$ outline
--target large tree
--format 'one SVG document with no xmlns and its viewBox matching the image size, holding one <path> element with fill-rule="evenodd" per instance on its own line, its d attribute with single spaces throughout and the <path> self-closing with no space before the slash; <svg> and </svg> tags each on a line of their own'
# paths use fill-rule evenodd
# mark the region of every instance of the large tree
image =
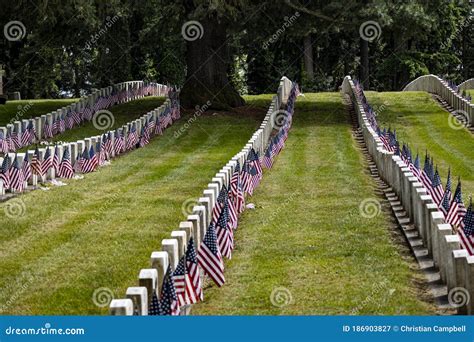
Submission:
<svg viewBox="0 0 474 342">
<path fill-rule="evenodd" d="M 237 18 L 243 15 L 244 11 L 245 1 L 238 0 L 228 1 L 220 1 L 184 0 L 185 20 L 182 27 L 182 35 L 186 42 L 186 79 L 181 92 L 181 102 L 184 106 L 191 107 L 210 101 L 213 108 L 225 108 L 241 106 L 246 103 L 230 82 L 228 75 L 233 59 L 230 49 L 231 29 L 237 25 Z"/>
</svg>

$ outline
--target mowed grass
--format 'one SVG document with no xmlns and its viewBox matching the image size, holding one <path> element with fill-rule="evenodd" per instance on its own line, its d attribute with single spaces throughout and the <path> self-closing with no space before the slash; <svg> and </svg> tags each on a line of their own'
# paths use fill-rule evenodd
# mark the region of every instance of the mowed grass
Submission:
<svg viewBox="0 0 474 342">
<path fill-rule="evenodd" d="M 36 100 L 23 100 L 9 101 L 4 105 L 0 105 L 0 126 L 4 126 L 12 121 L 12 119 L 17 120 L 28 119 L 39 116 L 44 115 L 78 101 L 78 99 L 73 98 L 71 99 L 60 99 L 42 100 L 44 99 Z"/>
<path fill-rule="evenodd" d="M 390 217 L 384 211 L 372 218 L 362 217 L 359 207 L 364 200 L 376 198 L 373 181 L 368 174 L 363 158 L 352 137 L 347 115 L 339 93 L 319 94 L 309 94 L 297 100 L 294 123 L 285 148 L 277 159 L 273 169 L 265 171 L 261 185 L 247 202 L 256 204 L 256 209 L 244 211 L 235 238 L 236 247 L 231 260 L 226 262 L 226 284 L 221 288 L 209 284 L 204 293 L 204 302 L 193 306 L 193 315 L 318 315 L 341 314 L 434 314 L 434 307 L 421 299 L 425 297 L 416 283 L 421 279 L 411 256 L 395 242 L 390 231 Z"/>
<path fill-rule="evenodd" d="M 138 274 L 141 268 L 150 268 L 150 252 L 161 249 L 161 240 L 170 236 L 171 231 L 178 228 L 178 223 L 186 218 L 182 206 L 187 199 L 198 199 L 213 175 L 234 155 L 239 151 L 259 125 L 267 109 L 253 110 L 255 115 L 241 115 L 237 113 L 204 114 L 195 120 L 186 131 L 183 126 L 186 121 L 186 116 L 166 130 L 164 135 L 156 138 L 147 146 L 113 160 L 110 166 L 104 167 L 80 180 L 65 181 L 69 185 L 62 187 L 54 187 L 49 191 L 35 190 L 0 205 L 0 310 L 2 314 L 107 314 L 109 308 L 96 306 L 93 301 L 94 290 L 108 288 L 116 298 L 123 298 L 127 287 L 137 285 Z M 9 203 L 24 204 L 24 215 L 13 219 L 7 216 L 3 207 Z M 130 116 L 143 115 L 141 107 L 139 112 L 127 111 Z M 177 139 L 174 133 L 181 128 L 183 132 Z M 271 97 L 267 96 L 265 107 L 269 105 Z"/>
<path fill-rule="evenodd" d="M 438 166 L 442 180 L 445 187 L 448 168 L 451 167 L 453 186 L 453 192 L 457 183 L 457 177 L 460 176 L 462 181 L 464 202 L 468 204 L 468 196 L 474 193 L 474 136 L 466 129 L 453 129 L 448 123 L 454 121 L 454 127 L 459 127 L 455 119 L 432 99 L 431 95 L 425 92 L 392 92 L 386 93 L 366 92 L 369 102 L 379 114 L 377 119 L 382 126 L 395 128 L 400 141 L 409 143 L 414 153 L 418 150 L 420 154 L 422 168 L 426 149 L 434 157 L 434 161 Z"/>
</svg>

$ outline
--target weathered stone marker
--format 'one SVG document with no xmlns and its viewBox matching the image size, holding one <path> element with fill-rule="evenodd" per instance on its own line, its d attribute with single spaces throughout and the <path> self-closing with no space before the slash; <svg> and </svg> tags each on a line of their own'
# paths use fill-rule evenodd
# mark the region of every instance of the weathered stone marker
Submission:
<svg viewBox="0 0 474 342">
<path fill-rule="evenodd" d="M 146 287 L 128 287 L 126 293 L 126 297 L 132 300 L 134 313 L 136 312 L 139 316 L 143 316 L 148 315 L 148 292 Z"/>
<path fill-rule="evenodd" d="M 161 289 L 165 274 L 169 264 L 169 256 L 167 252 L 163 251 L 156 251 L 151 253 L 151 267 L 157 271 L 157 293 L 161 293 Z"/>
<path fill-rule="evenodd" d="M 131 299 L 116 299 L 112 300 L 109 307 L 109 311 L 110 315 L 115 316 L 132 316 L 133 314 L 133 303 Z"/>
</svg>

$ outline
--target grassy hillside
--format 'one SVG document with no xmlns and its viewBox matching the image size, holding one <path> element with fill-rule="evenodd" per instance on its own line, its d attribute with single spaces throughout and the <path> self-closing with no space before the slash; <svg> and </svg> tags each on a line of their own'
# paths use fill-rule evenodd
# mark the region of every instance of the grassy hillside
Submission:
<svg viewBox="0 0 474 342">
<path fill-rule="evenodd" d="M 474 137 L 467 129 L 460 127 L 452 116 L 444 110 L 425 92 L 402 92 L 386 93 L 366 92 L 367 98 L 377 111 L 379 123 L 397 129 L 397 135 L 401 141 L 409 143 L 416 154 L 417 150 L 424 156 L 426 148 L 433 157 L 440 170 L 443 183 L 445 184 L 448 170 L 451 166 L 453 180 L 453 191 L 456 184 L 457 175 L 462 177 L 465 204 L 468 200 L 468 195 L 474 193 Z"/>
<path fill-rule="evenodd" d="M 205 302 L 193 307 L 193 314 L 241 315 L 254 314 L 288 315 L 327 314 L 426 314 L 434 312 L 431 304 L 424 302 L 415 283 L 419 277 L 411 257 L 400 250 L 390 232 L 390 218 L 384 211 L 372 218 L 363 217 L 359 209 L 362 201 L 374 198 L 374 183 L 366 172 L 361 153 L 355 147 L 346 112 L 339 93 L 309 94 L 297 101 L 294 123 L 286 146 L 272 170 L 266 172 L 261 185 L 250 200 L 257 208 L 244 213 L 236 235 L 236 248 L 232 260 L 226 262 L 226 283 L 221 289 L 211 285 L 205 291 Z"/>
<path fill-rule="evenodd" d="M 94 290 L 103 287 L 109 288 L 116 298 L 123 297 L 127 287 L 136 285 L 139 269 L 148 267 L 151 252 L 160 248 L 162 239 L 168 237 L 170 233 L 185 217 L 181 205 L 188 199 L 198 199 L 212 177 L 244 144 L 259 125 L 267 108 L 249 109 L 254 115 L 246 115 L 247 109 L 243 108 L 236 113 L 202 115 L 176 139 L 173 133 L 184 126 L 185 119 L 179 121 L 165 132 L 164 136 L 155 138 L 147 147 L 127 154 L 113 161 L 111 165 L 86 176 L 83 180 L 67 181 L 68 185 L 47 191 L 38 190 L 18 197 L 13 201 L 19 201 L 25 208 L 24 215 L 13 219 L 6 216 L 4 210 L 0 210 L 0 264 L 0 293 L 1 313 L 14 314 L 106 314 L 109 309 L 96 307 L 92 300 Z M 131 108 L 127 113 L 130 117 L 143 114 L 143 107 L 137 113 Z M 267 96 L 265 107 L 269 104 L 271 97 Z"/>
</svg>

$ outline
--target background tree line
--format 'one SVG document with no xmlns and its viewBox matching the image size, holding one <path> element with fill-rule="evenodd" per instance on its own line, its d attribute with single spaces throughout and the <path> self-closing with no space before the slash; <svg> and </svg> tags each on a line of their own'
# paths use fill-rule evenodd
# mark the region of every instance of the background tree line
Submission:
<svg viewBox="0 0 474 342">
<path fill-rule="evenodd" d="M 282 74 L 298 80 L 305 91 L 337 90 L 344 76 L 350 74 L 357 76 L 372 90 L 399 90 L 410 80 L 423 74 L 434 73 L 459 82 L 474 75 L 473 10 L 468 0 L 413 0 L 409 1 L 389 0 L 314 0 L 310 1 L 298 0 L 255 1 L 245 0 L 106 0 L 64 0 L 10 1 L 2 0 L 0 15 L 2 26 L 13 20 L 21 21 L 26 29 L 24 39 L 11 41 L 2 36 L 0 42 L 0 62 L 7 70 L 6 85 L 8 91 L 19 90 L 24 98 L 56 98 L 68 95 L 77 96 L 96 88 L 127 80 L 140 79 L 183 85 L 183 102 L 189 105 L 198 104 L 213 95 L 216 108 L 243 104 L 239 94 L 254 94 L 273 91 Z M 191 20 L 197 20 L 203 28 L 202 38 L 190 41 L 183 38 L 182 25 Z M 376 22 L 380 28 L 372 42 L 361 38 L 360 27 L 367 21 Z"/>
</svg>

